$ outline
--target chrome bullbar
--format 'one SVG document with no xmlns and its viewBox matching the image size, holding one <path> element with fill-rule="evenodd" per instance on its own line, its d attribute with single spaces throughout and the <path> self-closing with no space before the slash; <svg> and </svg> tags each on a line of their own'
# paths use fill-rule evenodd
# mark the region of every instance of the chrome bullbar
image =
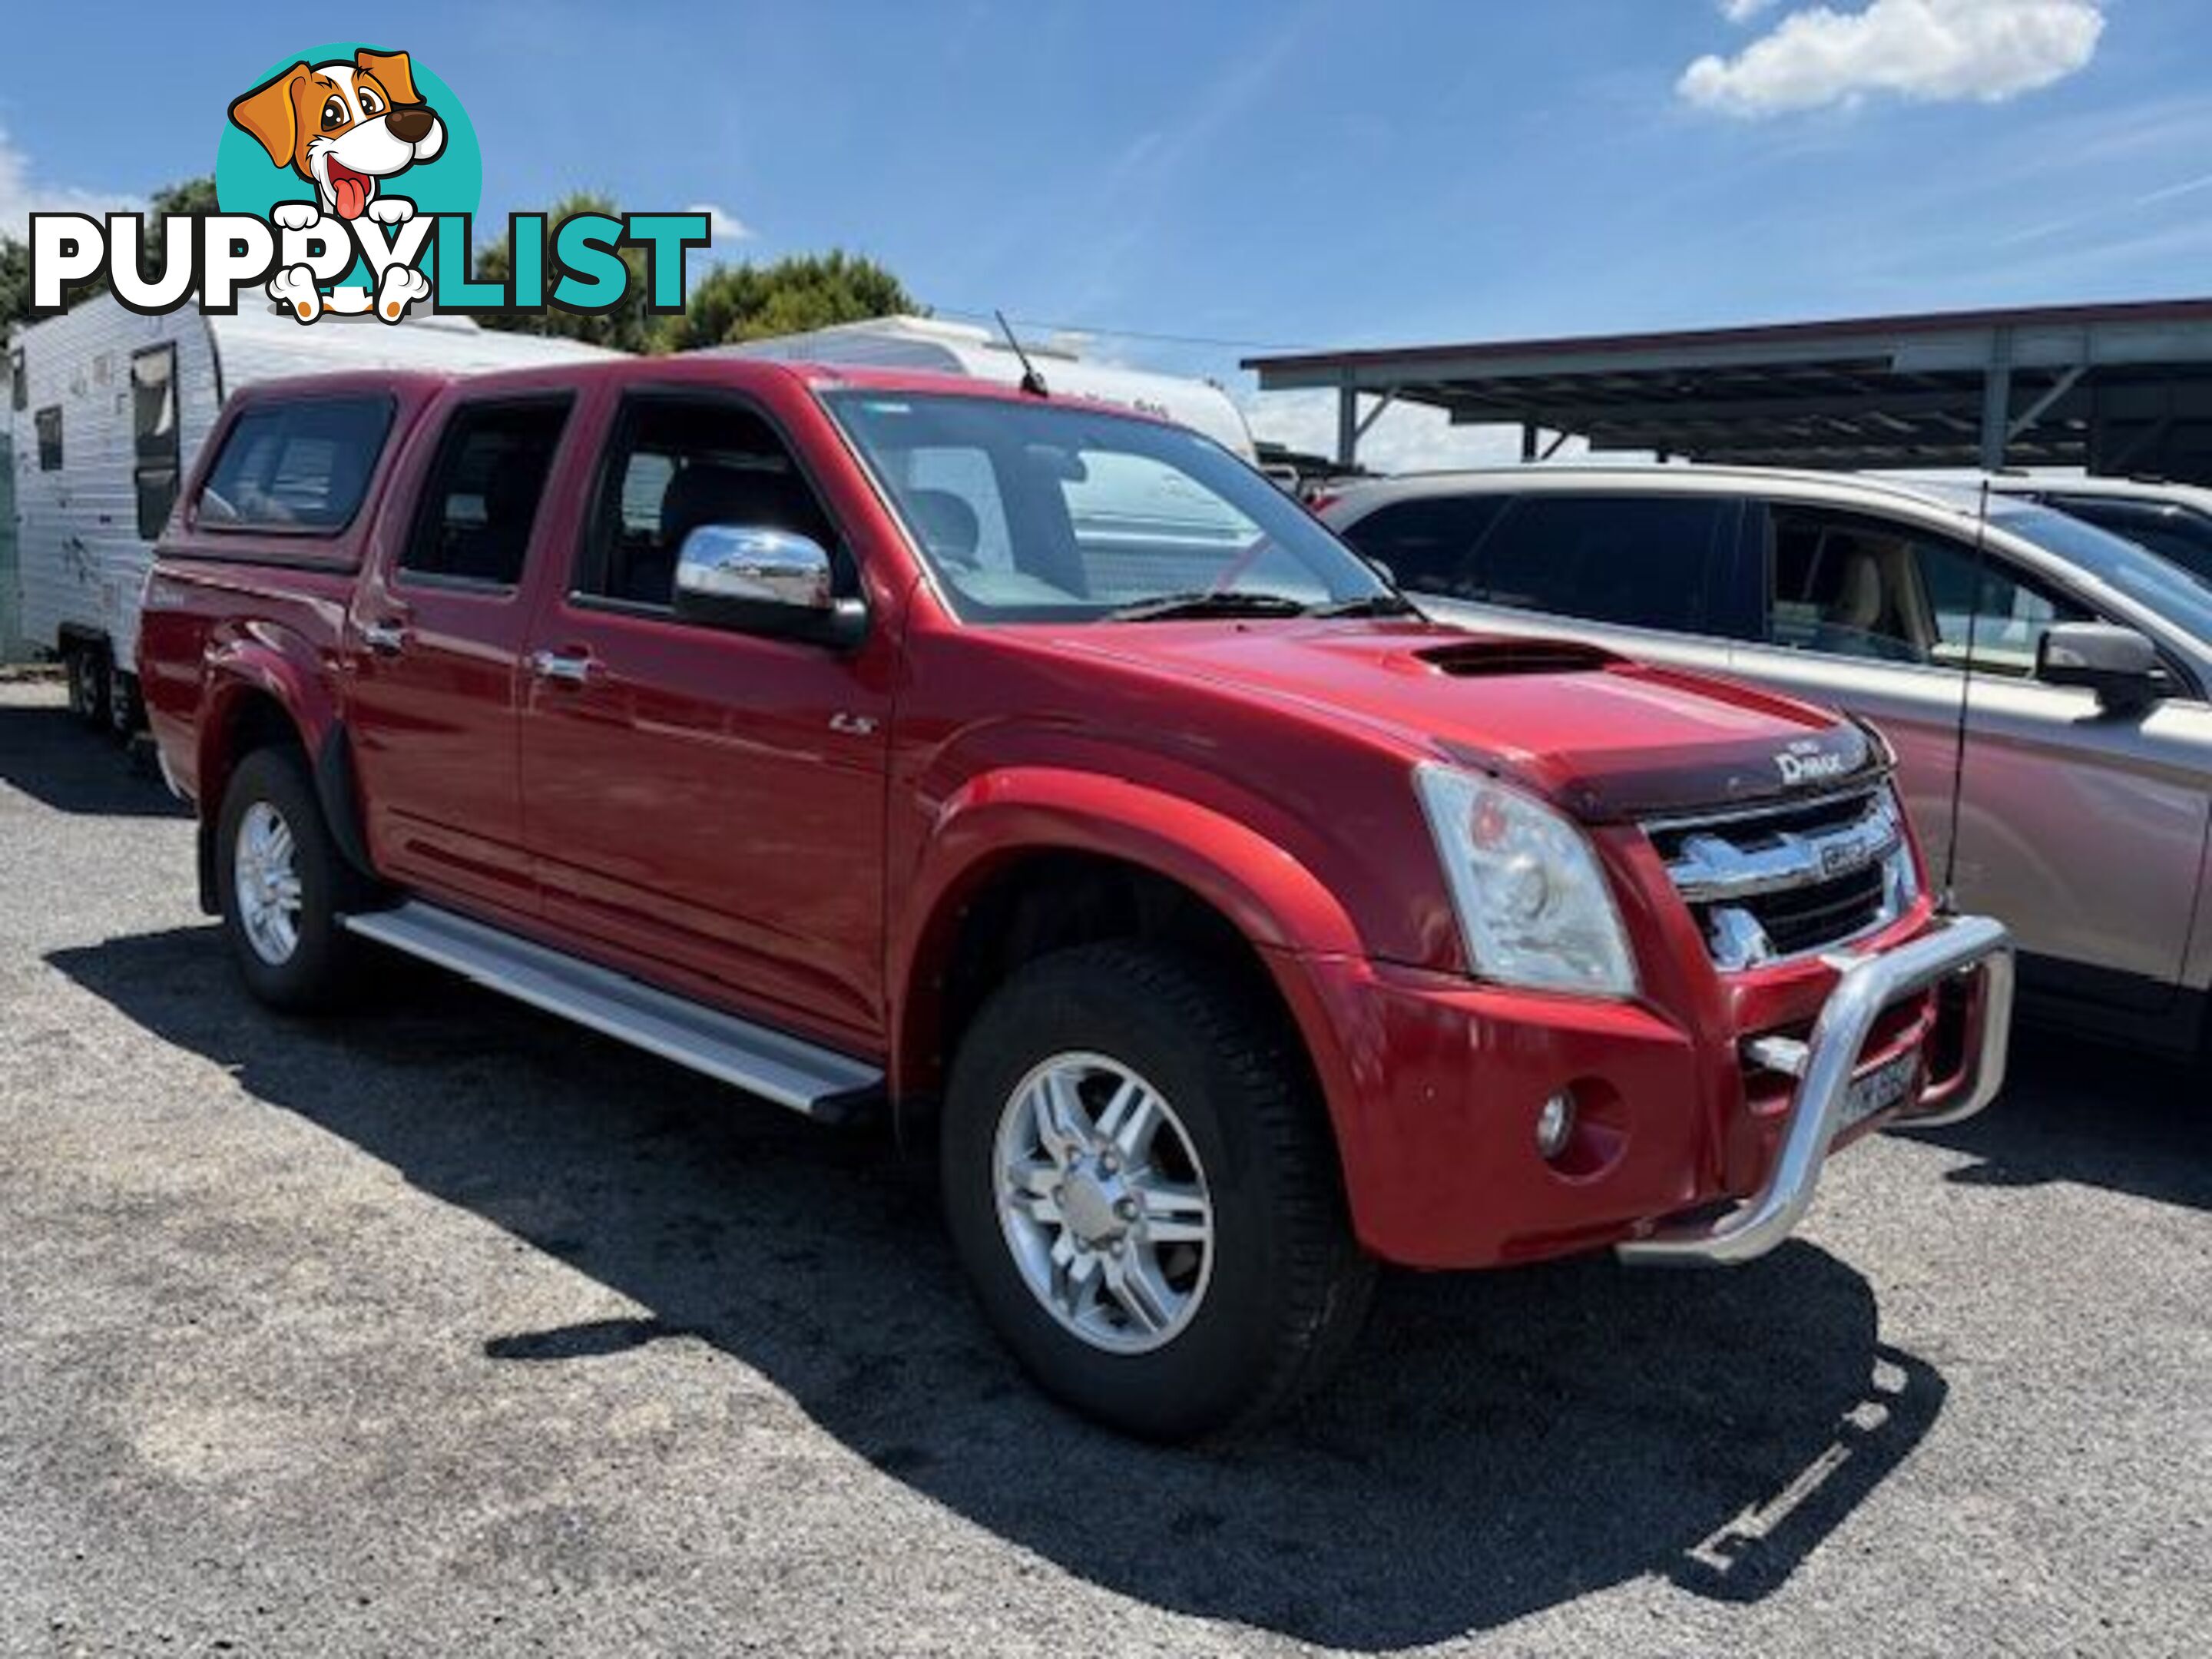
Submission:
<svg viewBox="0 0 2212 1659">
<path fill-rule="evenodd" d="M 1778 1155 L 1763 1188 L 1739 1206 L 1716 1219 L 1662 1225 L 1650 1235 L 1615 1247 L 1622 1261 L 1641 1265 L 1727 1265 L 1748 1261 L 1772 1249 L 1795 1230 L 1810 1206 L 1829 1151 L 1843 1124 L 1855 1069 L 1879 1016 L 1897 1002 L 1957 975 L 1977 972 L 1982 979 L 1979 1042 L 1957 1103 L 1899 1114 L 1890 1127 L 1934 1127 L 1961 1121 L 1983 1109 L 2002 1086 L 2011 1020 L 2014 968 L 2009 935 L 2000 923 L 1984 917 L 1958 917 L 1939 921 L 1927 934 L 1881 955 L 1836 957 L 1842 974 L 1802 1049 L 1758 1057 L 1798 1075 Z"/>
</svg>

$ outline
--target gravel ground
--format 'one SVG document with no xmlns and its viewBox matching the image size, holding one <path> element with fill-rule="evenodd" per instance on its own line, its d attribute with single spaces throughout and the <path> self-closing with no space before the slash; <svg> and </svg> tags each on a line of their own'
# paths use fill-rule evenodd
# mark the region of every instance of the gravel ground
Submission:
<svg viewBox="0 0 2212 1659">
<path fill-rule="evenodd" d="M 1330 1393 L 1265 1435 L 1206 1455 L 1142 1449 L 1091 1430 L 1034 1395 L 970 1310 L 934 1215 L 928 1175 L 864 1134 L 826 1132 L 428 972 L 399 969 L 380 1006 L 338 1024 L 285 1023 L 247 1002 L 192 900 L 191 824 L 102 743 L 69 726 L 53 685 L 0 686 L 0 1650 L 8 1653 L 1273 1653 L 1316 1647 L 1558 1654 L 2201 1653 L 2212 1625 L 2212 1115 L 2185 1073 L 2031 1036 L 2001 1106 L 1940 1139 L 1883 1139 L 1837 1164 L 1806 1234 L 1760 1264 L 1727 1274 L 1629 1274 L 1601 1261 L 1483 1277 L 1392 1279 L 1352 1365 Z"/>
</svg>

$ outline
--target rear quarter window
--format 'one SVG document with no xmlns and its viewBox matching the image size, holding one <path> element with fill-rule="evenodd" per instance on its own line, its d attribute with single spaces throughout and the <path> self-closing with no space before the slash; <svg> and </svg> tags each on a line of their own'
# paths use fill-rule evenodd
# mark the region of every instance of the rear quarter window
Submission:
<svg viewBox="0 0 2212 1659">
<path fill-rule="evenodd" d="M 197 526 L 206 529 L 316 535 L 335 534 L 350 523 L 361 504 L 389 430 L 393 413 L 392 400 L 381 393 L 264 402 L 241 413 L 229 426 L 197 499 Z"/>
</svg>

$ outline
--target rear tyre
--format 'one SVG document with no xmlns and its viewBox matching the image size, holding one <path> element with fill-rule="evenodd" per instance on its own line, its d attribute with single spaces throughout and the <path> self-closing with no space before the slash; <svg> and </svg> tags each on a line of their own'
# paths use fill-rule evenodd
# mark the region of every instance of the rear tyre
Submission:
<svg viewBox="0 0 2212 1659">
<path fill-rule="evenodd" d="M 990 1322 L 1047 1392 L 1109 1426 L 1151 1439 L 1181 1440 L 1252 1424 L 1316 1383 L 1358 1330 L 1374 1273 L 1350 1233 L 1327 1118 L 1281 1016 L 1184 955 L 1148 945 L 1110 942 L 1055 953 L 1025 968 L 993 995 L 969 1028 L 955 1062 L 941 1127 L 943 1191 L 951 1235 Z"/>
<path fill-rule="evenodd" d="M 343 914 L 362 904 L 368 887 L 346 863 L 330 834 L 303 761 L 289 748 L 265 748 L 251 753 L 235 769 L 225 793 L 216 833 L 216 875 L 225 931 L 241 975 L 256 998 L 275 1008 L 296 1012 L 325 1011 L 344 1001 L 357 982 L 362 949 L 341 925 Z"/>
</svg>

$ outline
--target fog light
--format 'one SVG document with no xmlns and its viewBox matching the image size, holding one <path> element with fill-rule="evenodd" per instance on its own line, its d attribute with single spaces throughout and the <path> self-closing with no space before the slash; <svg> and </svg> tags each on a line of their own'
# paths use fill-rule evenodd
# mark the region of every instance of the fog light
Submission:
<svg viewBox="0 0 2212 1659">
<path fill-rule="evenodd" d="M 1538 1152 L 1547 1161 L 1554 1160 L 1565 1151 L 1573 1133 L 1575 1122 L 1575 1103 L 1571 1092 L 1561 1091 L 1548 1098 L 1540 1108 L 1536 1122 L 1535 1136 Z"/>
</svg>

